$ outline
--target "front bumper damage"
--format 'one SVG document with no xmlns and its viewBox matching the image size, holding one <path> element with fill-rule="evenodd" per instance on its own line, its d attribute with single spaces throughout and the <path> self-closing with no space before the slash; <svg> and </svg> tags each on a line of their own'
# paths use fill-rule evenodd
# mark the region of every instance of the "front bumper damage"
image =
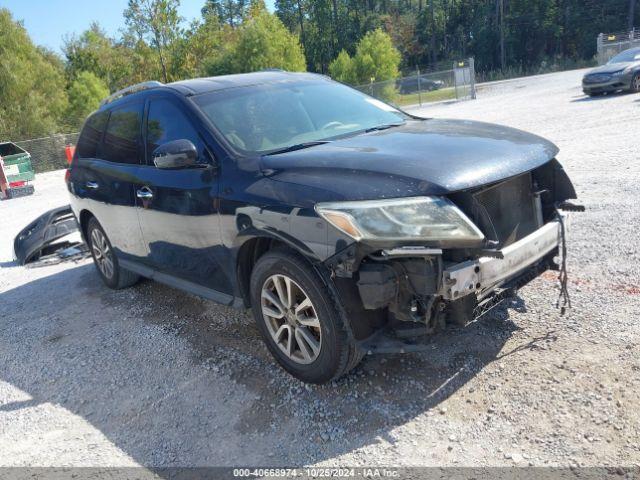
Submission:
<svg viewBox="0 0 640 480">
<path fill-rule="evenodd" d="M 365 353 L 406 353 L 429 349 L 428 335 L 450 323 L 463 326 L 482 316 L 506 300 L 514 297 L 519 289 L 549 269 L 558 270 L 559 266 L 555 261 L 562 245 L 562 222 L 566 233 L 567 216 L 559 212 L 557 217 L 525 237 L 500 249 L 478 253 L 476 258 L 457 262 L 452 260 L 447 250 L 419 247 L 392 248 L 380 251 L 372 262 L 364 261 L 352 271 L 352 279 L 348 275 L 334 276 L 352 326 L 356 324 L 356 342 Z M 374 327 L 368 330 L 357 323 L 374 322 Z M 357 299 L 348 299 L 350 290 Z M 357 253 L 349 252 L 349 258 L 357 257 Z M 350 289 L 350 284 L 357 287 Z"/>
<path fill-rule="evenodd" d="M 561 241 L 561 225 L 559 220 L 555 220 L 546 224 L 528 236 L 496 252 L 496 257 L 484 257 L 450 266 L 443 271 L 440 294 L 444 300 L 456 300 L 467 295 L 474 294 L 482 296 L 487 294 L 500 283 L 517 275 L 548 255 L 552 251 L 557 251 Z"/>
</svg>

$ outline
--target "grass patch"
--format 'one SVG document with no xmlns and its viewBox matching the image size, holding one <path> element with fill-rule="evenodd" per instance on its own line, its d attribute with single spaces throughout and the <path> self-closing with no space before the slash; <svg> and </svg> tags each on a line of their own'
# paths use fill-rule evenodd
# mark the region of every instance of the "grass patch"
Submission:
<svg viewBox="0 0 640 480">
<path fill-rule="evenodd" d="M 449 87 L 427 92 L 416 93 L 403 95 L 399 94 L 394 98 L 394 103 L 400 106 L 412 105 L 421 103 L 429 103 L 448 100 L 452 100 L 456 99 L 456 95 L 455 88 Z"/>
</svg>

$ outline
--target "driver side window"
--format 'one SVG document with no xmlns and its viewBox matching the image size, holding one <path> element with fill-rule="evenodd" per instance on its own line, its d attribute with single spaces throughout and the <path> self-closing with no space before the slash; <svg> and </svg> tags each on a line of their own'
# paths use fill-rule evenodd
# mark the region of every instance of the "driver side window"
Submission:
<svg viewBox="0 0 640 480">
<path fill-rule="evenodd" d="M 149 109 L 147 119 L 147 138 L 146 161 L 147 165 L 154 165 L 153 160 L 153 153 L 156 148 L 163 144 L 171 141 L 184 139 L 189 140 L 195 145 L 198 152 L 198 163 L 207 163 L 207 158 L 205 152 L 204 144 L 196 130 L 189 119 L 182 111 L 179 106 L 167 99 L 152 99 L 149 105 Z"/>
</svg>

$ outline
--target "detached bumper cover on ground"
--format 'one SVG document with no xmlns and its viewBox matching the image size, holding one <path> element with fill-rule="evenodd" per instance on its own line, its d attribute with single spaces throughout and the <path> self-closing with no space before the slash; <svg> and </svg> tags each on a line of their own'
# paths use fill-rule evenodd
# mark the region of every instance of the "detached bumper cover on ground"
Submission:
<svg viewBox="0 0 640 480">
<path fill-rule="evenodd" d="M 42 253 L 56 241 L 73 233 L 78 230 L 78 226 L 69 205 L 50 210 L 33 221 L 16 236 L 14 242 L 14 254 L 19 264 L 23 265 L 38 258 Z M 61 243 L 61 247 L 66 246 L 66 243 Z"/>
</svg>

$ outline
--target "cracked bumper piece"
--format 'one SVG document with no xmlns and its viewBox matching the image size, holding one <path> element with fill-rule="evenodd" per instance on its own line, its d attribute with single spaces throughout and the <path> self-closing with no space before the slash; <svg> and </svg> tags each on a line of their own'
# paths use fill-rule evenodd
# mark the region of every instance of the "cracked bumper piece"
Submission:
<svg viewBox="0 0 640 480">
<path fill-rule="evenodd" d="M 526 237 L 506 247 L 500 251 L 504 258 L 495 258 L 485 257 L 457 264 L 444 270 L 442 283 L 443 287 L 442 295 L 444 299 L 454 300 L 473 293 L 480 294 L 503 282 L 515 276 L 544 257 L 559 246 L 561 241 L 560 230 L 560 221 L 556 220 L 548 223 Z"/>
</svg>

